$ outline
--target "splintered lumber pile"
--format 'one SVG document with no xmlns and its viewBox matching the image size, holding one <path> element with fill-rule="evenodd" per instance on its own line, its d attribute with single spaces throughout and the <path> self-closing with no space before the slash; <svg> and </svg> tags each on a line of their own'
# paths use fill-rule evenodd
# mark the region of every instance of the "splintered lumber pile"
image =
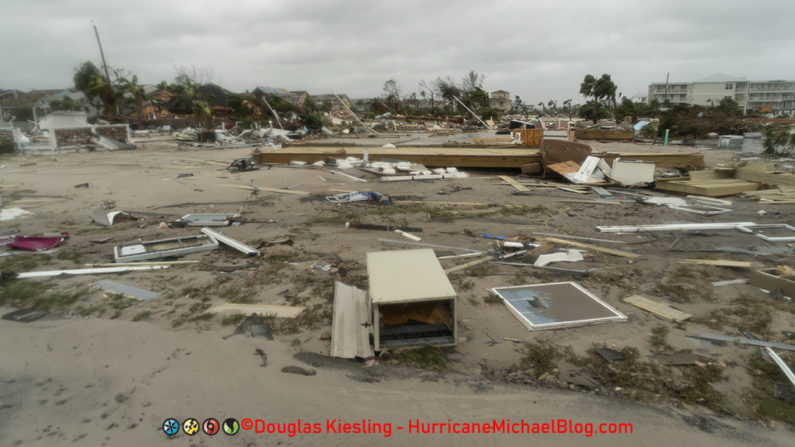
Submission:
<svg viewBox="0 0 795 447">
<path fill-rule="evenodd" d="M 366 149 L 370 161 L 379 161 L 385 158 L 403 160 L 421 164 L 430 167 L 489 168 L 520 168 L 524 165 L 541 162 L 541 155 L 539 149 L 517 147 L 511 148 L 430 147 L 400 147 L 392 149 L 379 147 L 349 146 L 336 147 L 295 145 L 278 149 L 260 149 L 252 153 L 252 157 L 259 163 L 287 164 L 293 161 L 303 161 L 309 163 L 333 159 L 343 159 L 350 156 L 362 158 Z M 625 159 L 653 162 L 659 167 L 668 167 L 685 169 L 700 168 L 704 166 L 703 154 L 697 153 L 639 153 L 601 153 L 608 162 L 617 157 Z"/>
<path fill-rule="evenodd" d="M 791 187 L 782 187 L 774 189 L 768 189 L 756 191 L 743 192 L 743 196 L 749 198 L 758 200 L 760 203 L 771 204 L 795 204 L 795 188 Z"/>
</svg>

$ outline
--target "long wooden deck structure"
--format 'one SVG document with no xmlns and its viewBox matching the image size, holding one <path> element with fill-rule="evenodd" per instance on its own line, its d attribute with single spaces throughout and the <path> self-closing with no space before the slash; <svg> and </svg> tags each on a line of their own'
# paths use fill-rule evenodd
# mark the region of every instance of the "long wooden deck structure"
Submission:
<svg viewBox="0 0 795 447">
<path fill-rule="evenodd" d="M 362 159 L 365 149 L 371 161 L 379 161 L 383 159 L 401 160 L 420 163 L 428 167 L 491 168 L 514 168 L 519 169 L 522 165 L 540 162 L 541 156 L 538 149 L 526 148 L 479 148 L 457 147 L 400 147 L 392 149 L 388 148 L 356 146 L 332 147 L 308 146 L 286 146 L 280 149 L 260 149 L 254 152 L 252 156 L 257 162 L 267 164 L 286 164 L 292 161 L 301 161 L 309 163 L 335 158 L 339 159 L 351 156 Z M 703 155 L 699 153 L 601 152 L 591 154 L 602 157 L 609 163 L 618 156 L 624 160 L 638 160 L 655 163 L 658 168 L 700 169 L 704 167 Z"/>
</svg>

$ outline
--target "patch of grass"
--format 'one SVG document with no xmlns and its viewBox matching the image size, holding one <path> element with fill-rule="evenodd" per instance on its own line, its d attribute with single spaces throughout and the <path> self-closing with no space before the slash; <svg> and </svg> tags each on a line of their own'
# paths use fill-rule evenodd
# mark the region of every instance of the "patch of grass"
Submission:
<svg viewBox="0 0 795 447">
<path fill-rule="evenodd" d="M 152 312 L 147 310 L 148 311 L 143 311 L 138 313 L 132 317 L 132 321 L 140 321 L 149 320 L 152 315 Z"/>
<path fill-rule="evenodd" d="M 667 342 L 667 336 L 669 332 L 669 328 L 666 326 L 657 326 L 651 330 L 650 343 L 656 352 L 666 352 L 674 350 Z"/>
<path fill-rule="evenodd" d="M 60 260 L 66 260 L 70 261 L 74 264 L 80 264 L 81 259 L 82 255 L 79 250 L 74 249 L 70 250 L 62 249 L 57 252 L 56 258 Z"/>
<path fill-rule="evenodd" d="M 434 346 L 427 345 L 419 348 L 409 349 L 407 348 L 394 351 L 392 357 L 393 362 L 407 366 L 438 371 L 442 371 L 447 369 L 449 361 L 444 350 Z"/>
<path fill-rule="evenodd" d="M 247 316 L 239 313 L 227 315 L 221 318 L 221 323 L 224 326 L 237 325 Z"/>
<path fill-rule="evenodd" d="M 126 309 L 136 304 L 136 300 L 132 299 L 120 294 L 111 293 L 107 295 L 106 301 L 104 302 L 104 306 L 108 309 L 113 311 L 113 312 L 110 318 L 115 319 L 121 316 L 122 312 Z"/>
<path fill-rule="evenodd" d="M 551 216 L 557 213 L 557 210 L 553 209 L 546 208 L 546 207 L 540 204 L 536 206 L 529 209 L 528 211 L 535 214 L 542 214 L 546 215 Z"/>
<path fill-rule="evenodd" d="M 787 303 L 782 303 L 776 302 L 770 299 L 741 296 L 732 302 L 732 306 L 711 311 L 708 315 L 693 320 L 696 322 L 706 325 L 715 330 L 722 330 L 724 326 L 747 330 L 762 336 L 768 335 L 773 313 L 781 307 L 792 307 Z"/>
<path fill-rule="evenodd" d="M 18 255 L 5 257 L 0 263 L 0 271 L 5 272 L 15 272 L 19 273 L 33 270 L 34 268 L 43 263 L 49 263 L 52 259 L 50 255 L 29 254 L 25 255 Z"/>
<path fill-rule="evenodd" d="M 229 287 L 219 290 L 217 294 L 218 297 L 229 303 L 250 304 L 254 302 L 254 296 L 256 295 L 256 291 L 252 289 L 247 289 L 243 290 L 235 287 Z"/>
<path fill-rule="evenodd" d="M 274 334 L 287 335 L 300 333 L 304 329 L 314 329 L 321 326 L 326 326 L 330 325 L 333 314 L 330 303 L 318 303 L 311 306 L 307 306 L 304 311 L 294 318 L 280 319 L 270 316 L 267 321 L 271 326 Z"/>
<path fill-rule="evenodd" d="M 548 344 L 536 343 L 527 343 L 525 346 L 525 353 L 522 359 L 522 366 L 531 368 L 536 376 L 537 377 L 556 368 L 555 361 L 557 356 L 557 352 L 554 346 Z"/>
<path fill-rule="evenodd" d="M 746 368 L 752 379 L 752 388 L 745 398 L 745 402 L 754 415 L 764 420 L 779 420 L 795 425 L 795 402 L 775 398 L 773 394 L 776 383 L 791 391 L 789 380 L 773 362 L 765 358 L 759 350 L 755 350 L 746 359 Z M 795 357 L 790 353 L 784 353 L 778 352 L 787 365 L 792 365 L 795 361 Z"/>
<path fill-rule="evenodd" d="M 723 396 L 712 388 L 712 383 L 724 379 L 722 367 L 712 364 L 701 366 L 687 366 L 677 367 L 682 374 L 677 378 L 672 367 L 660 366 L 653 363 L 640 361 L 639 351 L 633 347 L 625 347 L 621 350 L 625 355 L 625 359 L 608 364 L 595 353 L 595 346 L 588 351 L 588 357 L 580 360 L 579 365 L 588 367 L 603 385 L 609 388 L 619 387 L 623 388 L 622 394 L 631 399 L 643 401 L 654 401 L 662 399 L 671 399 L 704 406 L 722 413 L 729 413 Z"/>
<path fill-rule="evenodd" d="M 460 276 L 456 277 L 455 276 L 453 281 L 459 291 L 464 291 L 471 290 L 474 286 L 474 282 L 465 277 Z"/>
<path fill-rule="evenodd" d="M 44 283 L 30 280 L 11 280 L 0 286 L 0 305 L 10 305 L 19 307 L 34 308 L 38 310 L 49 311 L 62 310 L 72 305 L 89 292 L 85 289 L 78 289 L 71 292 L 61 291 L 53 291 L 53 284 Z"/>
<path fill-rule="evenodd" d="M 659 282 L 656 287 L 656 292 L 669 298 L 673 301 L 679 303 L 684 303 L 691 302 L 691 298 L 690 294 L 686 288 L 680 284 L 676 284 L 671 282 Z"/>
<path fill-rule="evenodd" d="M 206 321 L 212 320 L 215 316 L 215 314 L 211 313 L 200 313 L 200 314 L 193 316 L 187 320 L 191 322 Z"/>
<path fill-rule="evenodd" d="M 530 210 L 524 207 L 511 207 L 505 206 L 500 208 L 500 213 L 504 216 L 523 216 L 527 215 Z"/>
<path fill-rule="evenodd" d="M 503 300 L 497 295 L 493 293 L 489 293 L 483 298 L 483 302 L 487 304 L 499 304 L 503 302 Z"/>
<path fill-rule="evenodd" d="M 311 291 L 311 295 L 325 300 L 330 302 L 333 301 L 334 295 L 334 285 L 333 281 L 324 281 L 314 286 Z"/>
</svg>

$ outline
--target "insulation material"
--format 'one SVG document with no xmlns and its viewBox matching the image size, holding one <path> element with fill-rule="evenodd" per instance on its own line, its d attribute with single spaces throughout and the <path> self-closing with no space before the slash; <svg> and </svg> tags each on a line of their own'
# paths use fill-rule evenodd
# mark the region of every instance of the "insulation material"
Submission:
<svg viewBox="0 0 795 447">
<path fill-rule="evenodd" d="M 389 326 L 397 325 L 412 322 L 417 322 L 429 324 L 444 324 L 448 329 L 453 330 L 452 313 L 449 304 L 445 301 L 436 301 L 434 302 L 413 303 L 407 304 L 384 305 L 380 306 L 381 316 L 380 320 L 384 325 Z"/>
<path fill-rule="evenodd" d="M 624 161 L 617 157 L 613 162 L 612 167 L 612 173 L 611 177 L 618 182 L 624 185 L 644 184 L 649 183 L 654 181 L 655 163 L 648 163 L 636 161 Z"/>
</svg>

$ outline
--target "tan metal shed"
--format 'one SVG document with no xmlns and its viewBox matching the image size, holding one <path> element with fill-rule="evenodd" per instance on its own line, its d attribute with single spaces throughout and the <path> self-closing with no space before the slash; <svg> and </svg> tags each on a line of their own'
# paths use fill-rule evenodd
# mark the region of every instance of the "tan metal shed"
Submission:
<svg viewBox="0 0 795 447">
<path fill-rule="evenodd" d="M 373 308 L 374 349 L 377 351 L 385 348 L 427 345 L 446 346 L 455 345 L 457 338 L 457 308 L 456 293 L 432 249 L 373 252 L 367 254 L 367 269 L 369 277 L 369 293 Z"/>
</svg>

